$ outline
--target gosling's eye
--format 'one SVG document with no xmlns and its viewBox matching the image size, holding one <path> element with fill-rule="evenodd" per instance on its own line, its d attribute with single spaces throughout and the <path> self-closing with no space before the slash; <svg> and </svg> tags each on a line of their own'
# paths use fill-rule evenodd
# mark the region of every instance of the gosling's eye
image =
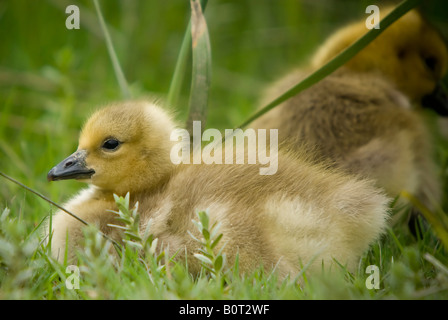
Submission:
<svg viewBox="0 0 448 320">
<path fill-rule="evenodd" d="M 438 62 L 437 58 L 433 57 L 428 57 L 424 59 L 425 64 L 429 69 L 430 70 L 434 72 L 436 69 Z"/>
<path fill-rule="evenodd" d="M 403 49 L 402 49 L 398 51 L 397 54 L 397 55 L 400 60 L 404 59 L 406 55 L 406 51 Z"/>
<path fill-rule="evenodd" d="M 113 151 L 117 149 L 120 145 L 120 141 L 119 141 L 115 139 L 108 139 L 103 143 L 102 148 L 109 151 Z"/>
</svg>

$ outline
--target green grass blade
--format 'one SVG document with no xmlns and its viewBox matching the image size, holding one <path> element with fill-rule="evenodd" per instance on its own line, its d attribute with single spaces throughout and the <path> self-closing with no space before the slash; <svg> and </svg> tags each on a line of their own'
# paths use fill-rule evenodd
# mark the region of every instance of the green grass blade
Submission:
<svg viewBox="0 0 448 320">
<path fill-rule="evenodd" d="M 335 71 L 340 67 L 346 63 L 378 36 L 389 26 L 409 11 L 422 2 L 422 0 L 405 0 L 398 5 L 391 13 L 381 20 L 381 28 L 377 29 L 373 28 L 349 47 L 342 52 L 322 67 L 310 75 L 302 81 L 293 87 L 261 109 L 239 126 L 236 128 L 243 128 L 264 114 L 288 99 L 296 95 L 302 91 L 310 87 Z"/>
<path fill-rule="evenodd" d="M 109 55 L 111 59 L 115 74 L 124 99 L 130 99 L 131 96 L 126 79 L 122 70 L 117 56 L 110 36 L 100 8 L 98 0 L 94 0 L 94 4 L 105 39 Z"/>
<path fill-rule="evenodd" d="M 207 110 L 209 91 L 211 79 L 211 52 L 209 36 L 206 22 L 202 12 L 201 6 L 198 0 L 191 0 L 192 15 L 191 22 L 192 46 L 192 79 L 189 106 L 189 113 L 186 126 L 192 135 L 193 121 L 201 121 L 203 129 L 204 128 L 207 114 Z"/>
<path fill-rule="evenodd" d="M 447 277 L 448 277 L 448 267 L 446 266 L 440 261 L 433 256 L 428 253 L 424 253 L 424 258 L 432 264 L 439 270 Z"/>
<path fill-rule="evenodd" d="M 187 59 L 190 52 L 191 44 L 191 26 L 189 23 L 186 34 L 183 39 L 179 55 L 171 82 L 167 98 L 167 103 L 171 106 L 177 106 L 180 94 L 186 71 Z"/>
<path fill-rule="evenodd" d="M 173 106 L 177 106 L 183 82 L 184 81 L 187 62 L 190 51 L 192 38 L 191 37 L 191 21 L 190 21 L 183 39 L 180 52 L 177 60 L 175 70 L 171 82 L 167 98 L 168 105 Z M 207 4 L 208 0 L 201 0 L 201 6 L 202 12 L 204 12 Z"/>
<path fill-rule="evenodd" d="M 437 209 L 433 211 L 430 210 L 424 205 L 415 197 L 408 193 L 403 191 L 402 193 L 403 197 L 409 200 L 422 214 L 425 218 L 431 225 L 433 229 L 438 237 L 442 242 L 445 248 L 448 249 L 448 219 L 445 214 L 446 213 L 441 212 L 441 213 L 437 212 Z"/>
<path fill-rule="evenodd" d="M 83 224 L 87 226 L 89 225 L 87 222 L 58 204 L 54 202 L 45 196 L 38 192 L 32 189 L 13 178 L 7 175 L 0 171 L 0 176 L 12 182 L 37 196 L 66 213 Z M 100 235 L 101 235 L 106 239 L 112 242 L 115 247 L 118 248 L 119 244 L 114 240 L 99 230 L 97 230 Z"/>
<path fill-rule="evenodd" d="M 7 175 L 2 172 L 0 172 L 0 176 L 12 182 L 26 190 L 34 194 L 61 210 L 68 214 L 80 222 L 85 225 L 89 224 L 84 220 L 80 218 L 76 215 L 72 213 L 56 203 L 51 200 L 38 192 L 32 189 L 13 178 Z"/>
</svg>

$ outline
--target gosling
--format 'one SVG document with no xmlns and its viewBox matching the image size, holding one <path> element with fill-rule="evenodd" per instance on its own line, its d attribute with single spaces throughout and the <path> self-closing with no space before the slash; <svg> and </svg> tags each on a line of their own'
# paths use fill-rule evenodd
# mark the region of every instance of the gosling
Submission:
<svg viewBox="0 0 448 320">
<path fill-rule="evenodd" d="M 199 237 L 193 222 L 197 211 L 208 210 L 211 224 L 219 220 L 223 237 L 220 242 L 231 266 L 237 255 L 241 272 L 249 272 L 262 265 L 269 270 L 276 268 L 280 275 L 295 274 L 301 270 L 301 265 L 314 261 L 309 271 L 331 266 L 335 259 L 352 270 L 358 263 L 360 257 L 373 241 L 380 237 L 387 223 L 389 199 L 369 181 L 350 177 L 323 164 L 312 164 L 308 159 L 308 155 L 299 151 L 292 153 L 278 152 L 278 173 L 270 176 L 259 174 L 260 164 L 231 164 L 227 165 L 209 164 L 186 164 L 174 165 L 170 160 L 170 150 L 175 142 L 170 141 L 170 134 L 177 127 L 171 115 L 153 103 L 140 101 L 111 104 L 94 113 L 82 128 L 77 151 L 52 169 L 48 175 L 48 180 L 76 179 L 91 184 L 63 206 L 116 241 L 120 241 L 122 234 L 108 224 L 117 224 L 115 216 L 110 210 L 117 210 L 112 194 L 123 195 L 129 192 L 131 205 L 138 202 L 141 230 L 145 230 L 151 218 L 150 232 L 171 250 L 178 252 L 177 259 L 188 257 L 189 272 L 196 273 L 200 271 L 200 263 L 193 255 L 199 251 L 199 245 L 187 232 Z M 74 259 L 83 242 L 82 223 L 63 212 L 57 212 L 53 218 L 52 229 L 52 255 L 61 260 L 67 245 L 69 260 Z"/>
<path fill-rule="evenodd" d="M 441 188 L 433 155 L 432 138 L 419 108 L 421 102 L 437 88 L 437 83 L 446 72 L 447 62 L 447 50 L 440 36 L 423 19 L 417 11 L 411 11 L 393 24 L 344 66 L 312 87 L 286 101 L 252 123 L 251 128 L 279 129 L 279 140 L 299 147 L 305 141 L 317 150 L 318 159 L 332 160 L 334 167 L 342 168 L 345 172 L 371 179 L 391 197 L 398 197 L 403 190 L 417 197 L 427 208 L 434 209 L 441 201 Z M 309 69 L 293 71 L 268 89 L 264 101 L 269 102 L 303 79 L 309 73 L 322 65 L 351 44 L 366 31 L 365 21 L 351 25 L 335 33 L 317 50 Z M 444 107 L 432 105 L 433 109 L 443 114 Z M 399 204 L 409 204 L 402 197 Z"/>
</svg>

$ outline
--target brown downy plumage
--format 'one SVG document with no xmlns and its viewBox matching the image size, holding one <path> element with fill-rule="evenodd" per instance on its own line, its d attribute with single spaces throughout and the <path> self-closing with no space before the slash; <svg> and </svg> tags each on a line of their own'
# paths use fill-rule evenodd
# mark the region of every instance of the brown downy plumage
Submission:
<svg viewBox="0 0 448 320">
<path fill-rule="evenodd" d="M 115 214 L 107 210 L 116 210 L 113 194 L 123 195 L 130 191 L 131 205 L 138 201 L 141 226 L 143 231 L 151 218 L 151 233 L 173 252 L 178 251 L 177 259 L 182 259 L 186 251 L 190 272 L 198 272 L 200 268 L 199 260 L 192 256 L 200 248 L 187 231 L 199 236 L 192 222 L 197 210 L 208 210 L 211 222 L 220 221 L 223 235 L 220 243 L 225 245 L 225 251 L 231 266 L 238 252 L 240 271 L 250 271 L 261 264 L 269 269 L 276 265 L 281 275 L 299 272 L 301 263 L 307 264 L 314 256 L 316 269 L 320 269 L 322 259 L 327 267 L 332 264 L 334 258 L 351 268 L 357 265 L 359 257 L 382 232 L 386 224 L 388 199 L 367 180 L 353 178 L 320 164 L 313 164 L 308 161 L 308 155 L 298 150 L 293 153 L 278 152 L 278 171 L 272 175 L 259 175 L 260 164 L 189 164 L 173 165 L 170 159 L 170 152 L 174 142 L 170 141 L 170 134 L 176 127 L 170 116 L 154 104 L 136 101 L 112 105 L 98 111 L 86 123 L 80 136 L 78 150 L 51 170 L 48 176 L 49 180 L 78 179 L 91 184 L 63 206 L 114 239 L 120 241 L 119 229 L 108 227 L 110 223 L 116 224 Z M 58 212 L 53 219 L 52 253 L 56 257 L 63 259 L 67 235 L 69 260 L 74 260 L 76 248 L 80 248 L 83 240 L 81 223 L 63 212 Z"/>
<path fill-rule="evenodd" d="M 440 202 L 441 188 L 433 158 L 432 138 L 427 131 L 424 118 L 419 109 L 422 100 L 429 101 L 426 97 L 436 90 L 437 83 L 446 72 L 447 62 L 447 50 L 441 38 L 424 20 L 417 11 L 411 11 L 396 22 L 340 69 L 317 84 L 283 103 L 252 123 L 251 128 L 279 128 L 279 141 L 288 141 L 300 145 L 305 142 L 315 147 L 322 158 L 329 159 L 348 172 L 372 179 L 392 197 L 398 196 L 401 191 L 406 191 L 417 197 L 431 209 Z M 328 61 L 368 31 L 363 21 L 348 26 L 336 32 L 318 49 L 308 70 L 296 70 L 279 81 L 268 89 L 264 101 L 269 102 L 296 84 L 308 74 Z M 446 107 L 433 104 L 428 106 L 443 114 Z M 381 12 L 384 16 L 390 9 Z"/>
<path fill-rule="evenodd" d="M 396 88 L 403 93 L 414 103 L 420 104 L 425 97 L 432 94 L 437 88 L 439 82 L 447 71 L 448 55 L 446 44 L 440 35 L 421 15 L 417 10 L 411 10 L 387 29 L 345 65 L 349 69 L 357 72 L 368 73 L 379 73 L 389 80 Z M 335 32 L 317 51 L 313 57 L 311 64 L 314 69 L 322 66 L 350 45 L 367 32 L 364 19 L 360 22 L 351 24 Z M 443 114 L 448 115 L 447 100 L 443 106 L 429 105 L 425 107 L 436 109 Z M 382 18 L 391 12 L 392 8 L 381 9 Z"/>
</svg>

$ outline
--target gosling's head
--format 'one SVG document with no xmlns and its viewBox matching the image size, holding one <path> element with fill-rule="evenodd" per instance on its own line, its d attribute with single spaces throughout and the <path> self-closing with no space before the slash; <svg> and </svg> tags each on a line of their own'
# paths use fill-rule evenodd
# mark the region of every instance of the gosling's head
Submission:
<svg viewBox="0 0 448 320">
<path fill-rule="evenodd" d="M 85 124 L 81 132 L 77 151 L 53 168 L 48 174 L 48 180 L 52 181 L 70 179 L 75 179 L 90 183 L 103 190 L 123 195 L 129 192 L 134 193 L 152 188 L 163 182 L 169 175 L 173 169 L 173 165 L 170 160 L 170 151 L 171 147 L 170 136 L 171 132 L 175 127 L 171 117 L 162 109 L 148 102 L 127 102 L 114 104 L 99 110 L 92 115 Z"/>
<path fill-rule="evenodd" d="M 398 89 L 407 95 L 410 99 L 419 104 L 429 102 L 429 107 L 436 110 L 439 114 L 448 115 L 448 99 L 440 95 L 442 93 L 437 85 L 442 78 L 446 74 L 448 61 L 448 53 L 446 44 L 438 32 L 428 24 L 418 11 L 412 10 L 405 15 L 388 28 L 346 64 L 347 68 L 357 71 L 364 72 L 378 71 L 387 77 L 395 84 Z M 349 46 L 368 31 L 364 20 L 350 25 L 338 31 L 325 42 L 317 52 L 312 62 L 314 67 L 320 67 Z M 393 8 L 380 9 L 381 18 L 385 17 Z"/>
</svg>

